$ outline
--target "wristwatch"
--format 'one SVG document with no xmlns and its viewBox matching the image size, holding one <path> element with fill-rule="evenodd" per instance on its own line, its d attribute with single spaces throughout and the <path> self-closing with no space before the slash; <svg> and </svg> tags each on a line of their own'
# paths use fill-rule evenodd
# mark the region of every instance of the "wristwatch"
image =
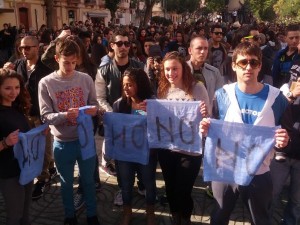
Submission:
<svg viewBox="0 0 300 225">
<path fill-rule="evenodd" d="M 290 90 L 286 95 L 289 99 L 293 100 L 297 99 L 293 96 L 293 94 Z"/>
</svg>

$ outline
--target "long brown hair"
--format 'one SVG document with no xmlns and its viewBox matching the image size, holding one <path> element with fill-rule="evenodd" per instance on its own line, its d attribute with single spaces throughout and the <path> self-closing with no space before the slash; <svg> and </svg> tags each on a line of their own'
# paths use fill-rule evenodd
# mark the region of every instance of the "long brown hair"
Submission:
<svg viewBox="0 0 300 225">
<path fill-rule="evenodd" d="M 165 75 L 164 68 L 164 63 L 169 60 L 176 60 L 180 63 L 181 63 L 183 69 L 182 72 L 182 77 L 183 91 L 185 91 L 188 95 L 192 96 L 193 88 L 196 82 L 191 72 L 191 69 L 185 60 L 177 51 L 173 51 L 166 54 L 162 62 L 161 68 L 161 72 L 159 80 L 158 93 L 158 98 L 165 98 L 170 87 L 171 86 Z"/>
<path fill-rule="evenodd" d="M 30 100 L 30 96 L 27 90 L 26 90 L 24 82 L 22 76 L 15 71 L 14 70 L 4 69 L 0 69 L 0 86 L 2 86 L 5 80 L 11 78 L 15 78 L 19 80 L 20 86 L 20 92 L 19 94 L 13 103 L 13 107 L 17 109 L 20 112 L 27 116 L 29 115 L 29 111 L 31 106 Z M 0 101 L 2 104 L 2 96 L 0 96 Z"/>
</svg>

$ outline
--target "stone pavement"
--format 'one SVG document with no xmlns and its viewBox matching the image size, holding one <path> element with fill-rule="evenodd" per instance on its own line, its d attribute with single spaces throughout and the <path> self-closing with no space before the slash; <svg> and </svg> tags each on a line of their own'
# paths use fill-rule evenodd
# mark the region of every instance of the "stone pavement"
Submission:
<svg viewBox="0 0 300 225">
<path fill-rule="evenodd" d="M 32 203 L 31 215 L 32 217 L 32 225 L 62 225 L 64 218 L 64 212 L 61 199 L 59 177 L 57 176 L 52 182 L 51 186 L 46 191 L 46 192 L 42 198 Z M 117 225 L 120 223 L 122 212 L 122 207 L 115 206 L 113 203 L 114 195 L 118 190 L 116 178 L 112 176 L 108 176 L 102 172 L 100 174 L 102 185 L 102 190 L 97 193 L 98 211 L 98 216 L 102 225 Z M 209 214 L 212 209 L 214 201 L 205 194 L 205 185 L 202 181 L 201 173 L 197 179 L 193 190 L 194 208 L 194 212 L 192 218 L 192 224 L 194 225 L 209 224 Z M 145 205 L 144 197 L 138 195 L 136 186 L 135 185 L 133 195 L 133 200 L 132 204 L 133 208 L 133 216 L 132 225 L 141 225 L 146 224 Z M 231 217 L 230 225 L 250 225 L 249 218 L 249 214 L 246 208 L 239 200 Z M 171 225 L 171 221 L 169 213 L 168 205 L 161 205 L 159 201 L 155 206 L 158 225 Z M 164 193 L 164 183 L 161 171 L 158 167 L 157 172 L 157 182 L 156 180 L 158 196 L 162 196 Z M 283 207 L 286 202 L 286 191 L 285 189 L 280 207 L 275 210 L 274 217 L 274 224 L 278 224 L 281 216 Z M 5 208 L 2 196 L 0 194 L 0 225 L 5 225 Z M 77 213 L 78 220 L 80 225 L 86 225 L 85 207 Z M 75 180 L 74 190 L 76 190 L 78 183 L 77 177 Z M 77 166 L 75 169 L 75 177 L 77 174 Z"/>
</svg>

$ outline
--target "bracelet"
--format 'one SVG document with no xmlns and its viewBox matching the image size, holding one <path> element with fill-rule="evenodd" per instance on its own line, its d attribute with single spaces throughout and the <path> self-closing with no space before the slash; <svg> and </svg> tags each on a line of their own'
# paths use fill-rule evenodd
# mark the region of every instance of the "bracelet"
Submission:
<svg viewBox="0 0 300 225">
<path fill-rule="evenodd" d="M 9 148 L 9 147 L 6 142 L 5 139 L 6 138 L 3 138 L 2 143 L 2 144 L 4 148 L 5 150 L 5 148 Z"/>
</svg>

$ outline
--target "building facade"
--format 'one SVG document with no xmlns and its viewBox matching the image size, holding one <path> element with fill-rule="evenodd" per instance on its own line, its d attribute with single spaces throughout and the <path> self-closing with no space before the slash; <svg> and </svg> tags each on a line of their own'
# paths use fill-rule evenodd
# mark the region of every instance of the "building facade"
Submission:
<svg viewBox="0 0 300 225">
<path fill-rule="evenodd" d="M 105 9 L 105 0 L 52 0 L 53 4 L 53 27 L 61 28 L 64 23 L 69 24 L 73 21 L 84 21 L 90 18 L 94 21 L 104 22 L 107 25 L 111 18 L 109 10 Z M 40 26 L 47 23 L 46 12 L 47 14 L 47 8 L 44 0 L 0 0 L 0 20 L 2 23 L 9 23 L 13 26 L 19 27 L 21 24 L 24 25 L 26 30 L 34 29 L 38 30 Z"/>
</svg>

